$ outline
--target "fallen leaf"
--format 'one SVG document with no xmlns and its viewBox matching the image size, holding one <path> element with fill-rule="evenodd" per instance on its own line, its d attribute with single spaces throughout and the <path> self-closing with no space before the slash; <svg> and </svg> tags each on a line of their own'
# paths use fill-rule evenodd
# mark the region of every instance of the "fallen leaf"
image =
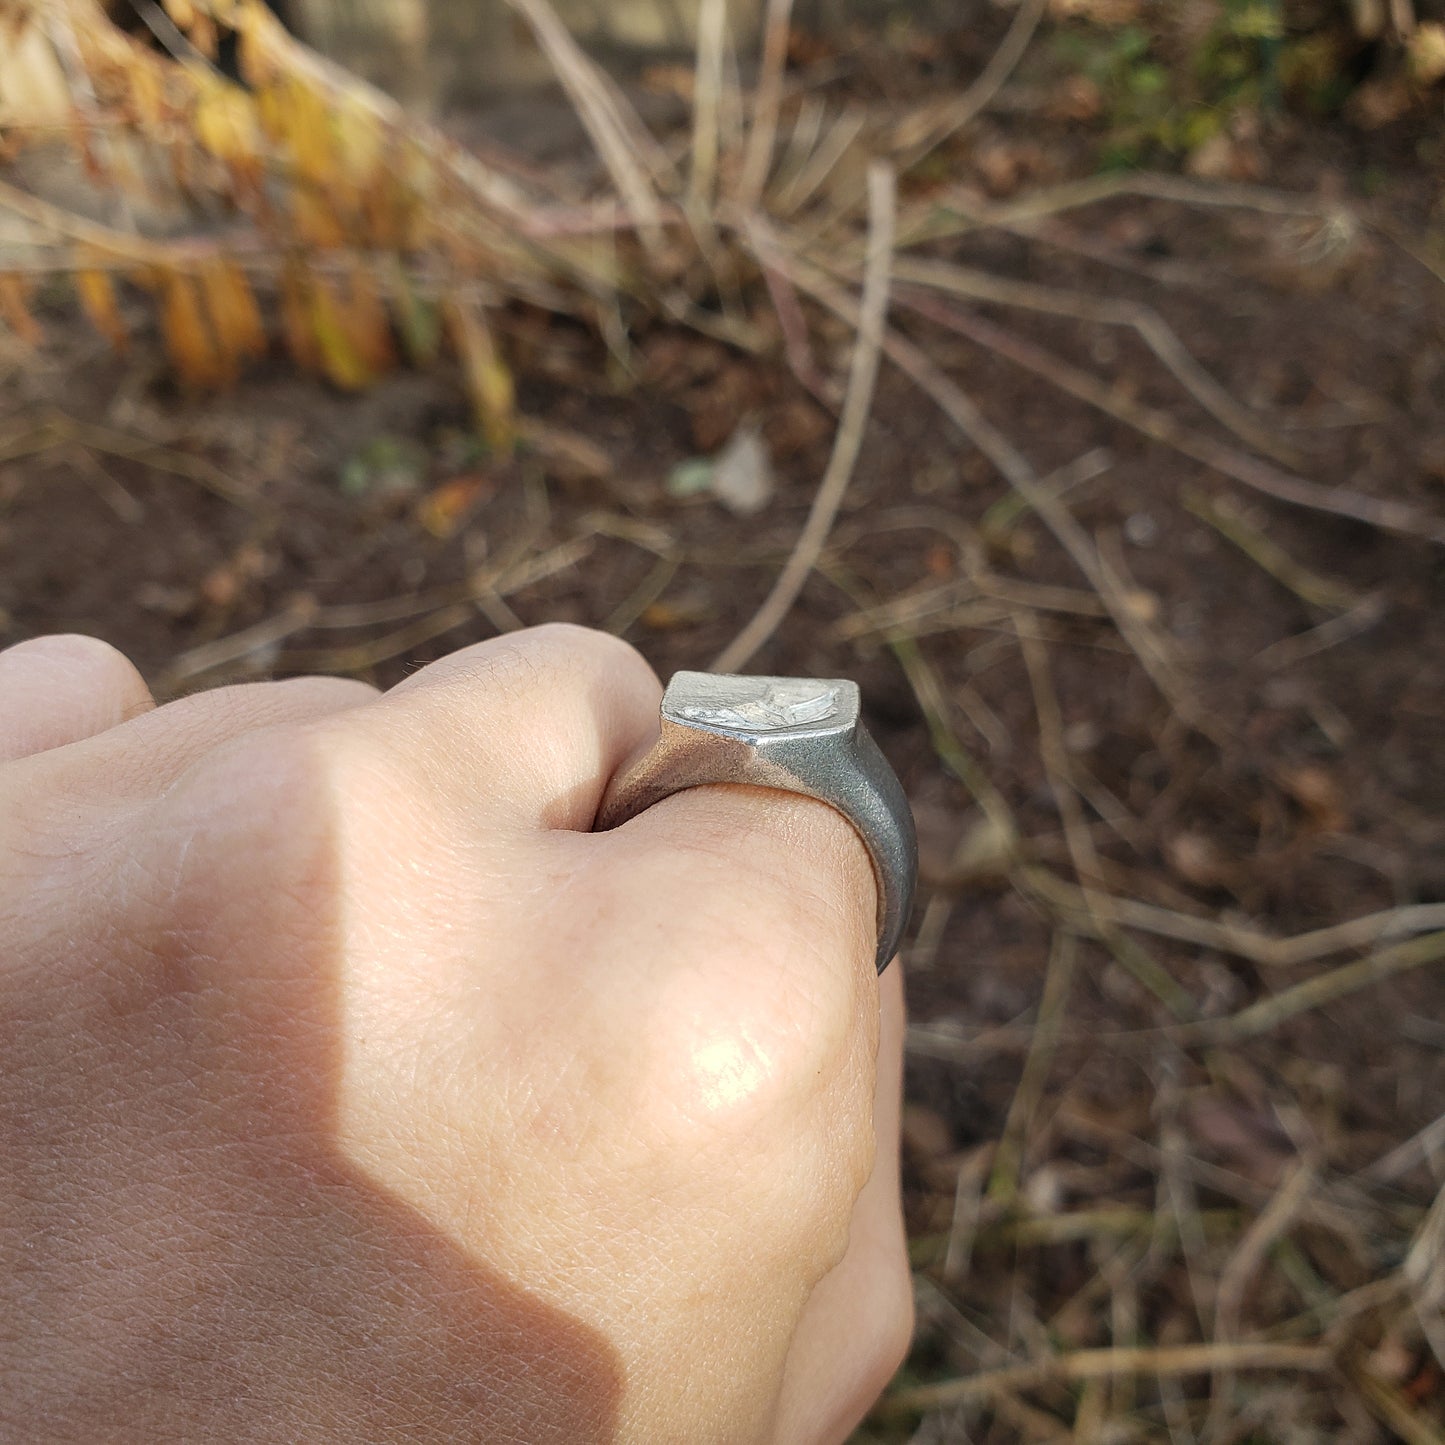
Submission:
<svg viewBox="0 0 1445 1445">
<path fill-rule="evenodd" d="M 1286 765 L 1275 769 L 1276 781 L 1300 807 L 1313 827 L 1323 832 L 1342 832 L 1348 824 L 1348 815 L 1340 788 L 1333 777 L 1323 768 L 1314 764 Z"/>
<path fill-rule="evenodd" d="M 698 599 L 654 602 L 644 609 L 639 618 L 641 625 L 652 632 L 672 632 L 692 627 L 705 620 L 712 614 L 712 609 L 704 602 Z"/>
<path fill-rule="evenodd" d="M 1197 832 L 1185 831 L 1164 840 L 1164 852 L 1170 868 L 1184 881 L 1201 888 L 1231 887 L 1239 878 L 1239 866 L 1221 851 L 1213 840 Z"/>
<path fill-rule="evenodd" d="M 951 578 L 956 573 L 956 558 L 953 548 L 937 542 L 928 548 L 924 556 L 924 568 L 932 576 L 943 579 Z"/>
<path fill-rule="evenodd" d="M 710 479 L 711 492 L 728 510 L 739 516 L 750 517 L 762 511 L 773 497 L 776 486 L 769 454 L 759 429 L 753 423 L 743 423 L 715 460 Z"/>
<path fill-rule="evenodd" d="M 715 462 L 711 458 L 695 457 L 684 460 L 673 467 L 669 473 L 665 485 L 668 495 L 677 498 L 687 498 L 707 492 L 711 486 Z"/>
<path fill-rule="evenodd" d="M 451 478 L 427 493 L 414 509 L 416 520 L 433 536 L 443 540 L 452 536 L 475 507 L 493 492 L 494 484 L 491 478 L 482 473 L 471 473 Z"/>
<path fill-rule="evenodd" d="M 213 607 L 229 608 L 236 602 L 246 584 L 265 574 L 269 570 L 270 560 L 262 549 L 254 544 L 244 544 L 229 560 L 212 569 L 201 582 L 198 590 L 202 598 Z"/>
</svg>

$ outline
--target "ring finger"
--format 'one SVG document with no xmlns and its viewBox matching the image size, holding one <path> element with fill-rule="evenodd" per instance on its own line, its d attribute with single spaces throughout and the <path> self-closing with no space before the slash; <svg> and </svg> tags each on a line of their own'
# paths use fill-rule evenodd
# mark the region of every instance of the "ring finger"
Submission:
<svg viewBox="0 0 1445 1445">
<path fill-rule="evenodd" d="M 147 687 L 137 669 L 115 648 L 97 638 L 79 635 L 54 635 L 35 638 L 0 652 L 0 763 L 24 758 L 93 737 L 156 706 Z"/>
</svg>

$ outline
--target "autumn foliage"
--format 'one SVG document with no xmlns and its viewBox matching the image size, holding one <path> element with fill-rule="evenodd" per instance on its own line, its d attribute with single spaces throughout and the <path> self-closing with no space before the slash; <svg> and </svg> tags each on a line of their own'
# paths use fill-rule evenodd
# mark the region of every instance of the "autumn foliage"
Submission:
<svg viewBox="0 0 1445 1445">
<path fill-rule="evenodd" d="M 297 363 L 347 390 L 366 387 L 401 358 L 428 363 L 448 336 L 467 375 L 480 427 L 497 449 L 512 445 L 514 389 L 490 336 L 488 303 L 567 273 L 565 257 L 547 253 L 525 235 L 538 214 L 540 198 L 461 151 L 371 90 L 295 43 L 261 0 L 166 0 L 165 10 L 186 48 L 171 55 L 116 27 L 97 0 L 13 0 L 0 6 L 0 161 L 33 162 L 44 175 L 75 173 L 63 200 L 0 178 L 0 321 L 33 345 L 44 338 L 34 299 L 41 284 L 60 275 L 96 329 L 120 350 L 129 344 L 122 287 L 152 296 L 167 354 L 183 384 L 200 389 L 222 387 L 278 340 Z M 224 40 L 235 58 L 235 80 L 215 65 Z"/>
</svg>

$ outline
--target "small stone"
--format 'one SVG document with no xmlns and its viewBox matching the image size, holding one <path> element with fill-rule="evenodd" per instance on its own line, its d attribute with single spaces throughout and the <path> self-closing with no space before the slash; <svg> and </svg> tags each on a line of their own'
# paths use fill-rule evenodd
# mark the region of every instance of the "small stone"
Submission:
<svg viewBox="0 0 1445 1445">
<path fill-rule="evenodd" d="M 1135 546 L 1144 547 L 1152 546 L 1159 536 L 1160 528 L 1153 516 L 1145 512 L 1137 512 L 1130 515 L 1123 526 L 1127 540 Z"/>
</svg>

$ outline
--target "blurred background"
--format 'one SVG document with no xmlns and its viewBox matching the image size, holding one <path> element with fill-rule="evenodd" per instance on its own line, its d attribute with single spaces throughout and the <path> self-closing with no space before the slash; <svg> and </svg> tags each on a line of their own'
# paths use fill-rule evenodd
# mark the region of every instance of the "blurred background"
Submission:
<svg viewBox="0 0 1445 1445">
<path fill-rule="evenodd" d="M 312 670 L 390 682 L 452 648 L 546 619 L 580 621 L 628 636 L 656 666 L 851 676 L 914 804 L 923 844 L 922 898 L 903 955 L 911 998 L 904 1170 L 920 1320 L 914 1352 L 859 1442 L 1445 1441 L 1445 32 L 1442 0 L 295 0 L 7 0 L 0 8 L 0 646 L 53 629 L 98 633 L 133 656 L 159 695 Z"/>
</svg>

